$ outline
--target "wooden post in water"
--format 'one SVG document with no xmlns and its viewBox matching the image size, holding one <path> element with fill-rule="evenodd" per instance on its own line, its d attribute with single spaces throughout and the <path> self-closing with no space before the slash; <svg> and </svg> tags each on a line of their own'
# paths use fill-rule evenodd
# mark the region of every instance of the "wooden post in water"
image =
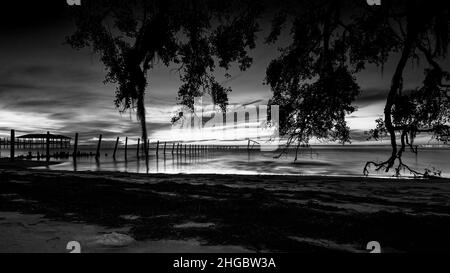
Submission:
<svg viewBox="0 0 450 273">
<path fill-rule="evenodd" d="M 164 142 L 164 146 L 163 153 L 165 157 L 166 151 L 166 142 Z"/>
<path fill-rule="evenodd" d="M 47 131 L 46 140 L 46 161 L 49 162 L 50 160 L 50 133 L 51 132 Z"/>
<path fill-rule="evenodd" d="M 148 167 L 148 160 L 150 145 L 150 140 L 148 137 L 145 142 L 146 146 L 145 144 L 143 148 L 145 151 L 146 164 Z"/>
<path fill-rule="evenodd" d="M 159 141 L 158 139 L 156 146 L 156 154 L 158 157 L 159 151 Z"/>
<path fill-rule="evenodd" d="M 127 161 L 127 151 L 128 137 L 126 137 L 125 144 L 125 161 Z"/>
<path fill-rule="evenodd" d="M 117 137 L 114 150 L 113 154 L 113 158 L 115 161 L 116 157 L 116 154 L 118 146 L 119 141 L 119 137 Z"/>
<path fill-rule="evenodd" d="M 139 154 L 140 142 L 140 138 L 138 138 L 137 149 L 137 158 L 139 158 Z"/>
<path fill-rule="evenodd" d="M 100 151 L 102 138 L 102 134 L 100 134 L 99 137 L 98 143 L 97 147 L 96 154 L 95 158 L 98 159 L 99 159 L 100 155 Z"/>
<path fill-rule="evenodd" d="M 171 154 L 173 155 L 174 153 L 175 142 L 174 144 L 173 142 Z"/>
<path fill-rule="evenodd" d="M 149 154 L 149 150 L 150 140 L 147 138 L 145 141 L 144 150 L 145 150 L 144 155 L 145 155 L 146 165 L 148 169 Z"/>
<path fill-rule="evenodd" d="M 74 149 L 73 153 L 73 157 L 76 158 L 78 151 L 78 133 L 76 133 L 75 136 Z"/>
<path fill-rule="evenodd" d="M 11 130 L 10 143 L 10 157 L 11 161 L 14 161 L 15 157 L 15 130 L 13 129 Z"/>
</svg>

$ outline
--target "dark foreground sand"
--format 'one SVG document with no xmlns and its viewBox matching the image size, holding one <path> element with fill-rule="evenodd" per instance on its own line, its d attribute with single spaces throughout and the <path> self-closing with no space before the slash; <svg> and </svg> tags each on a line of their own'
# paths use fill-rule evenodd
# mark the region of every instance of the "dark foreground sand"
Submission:
<svg viewBox="0 0 450 273">
<path fill-rule="evenodd" d="M 366 244 L 370 241 L 379 241 L 384 252 L 450 251 L 450 181 L 446 179 L 422 180 L 379 179 L 373 178 L 211 175 L 148 175 L 112 172 L 75 172 L 32 170 L 0 167 L 0 252 L 66 252 L 65 245 L 69 240 L 81 241 L 87 252 L 227 252 L 254 251 L 305 252 L 339 251 L 366 252 Z"/>
</svg>

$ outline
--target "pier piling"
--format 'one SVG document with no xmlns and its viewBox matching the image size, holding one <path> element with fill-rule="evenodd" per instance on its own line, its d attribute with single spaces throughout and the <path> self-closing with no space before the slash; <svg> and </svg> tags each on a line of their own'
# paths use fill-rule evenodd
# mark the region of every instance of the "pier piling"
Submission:
<svg viewBox="0 0 450 273">
<path fill-rule="evenodd" d="M 140 144 L 140 138 L 138 138 L 137 147 L 137 158 L 139 158 L 139 154 Z"/>
<path fill-rule="evenodd" d="M 113 154 L 113 158 L 115 161 L 116 157 L 116 154 L 118 146 L 119 141 L 119 137 L 117 137 L 114 150 Z"/>
<path fill-rule="evenodd" d="M 75 136 L 74 146 L 73 157 L 76 158 L 78 151 L 78 133 L 76 133 Z"/>
<path fill-rule="evenodd" d="M 10 157 L 11 161 L 14 161 L 15 157 L 15 130 L 12 129 L 11 131 L 10 142 Z"/>
<path fill-rule="evenodd" d="M 96 154 L 95 158 L 98 159 L 99 159 L 100 155 L 101 144 L 102 138 L 102 134 L 100 134 L 99 137 L 98 143 L 97 147 Z"/>
<path fill-rule="evenodd" d="M 50 133 L 51 132 L 47 131 L 46 140 L 46 161 L 49 162 L 50 160 Z"/>
<path fill-rule="evenodd" d="M 125 142 L 125 152 L 124 150 L 125 156 L 124 154 L 125 158 L 125 161 L 127 161 L 127 152 L 128 146 L 127 148 L 128 142 L 128 137 L 126 137 Z"/>
</svg>

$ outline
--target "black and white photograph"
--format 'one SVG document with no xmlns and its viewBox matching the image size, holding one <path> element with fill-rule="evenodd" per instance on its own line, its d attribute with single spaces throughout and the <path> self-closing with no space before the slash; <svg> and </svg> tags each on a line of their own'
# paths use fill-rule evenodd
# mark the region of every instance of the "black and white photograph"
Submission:
<svg viewBox="0 0 450 273">
<path fill-rule="evenodd" d="M 169 253 L 181 259 L 171 259 L 167 269 L 190 268 L 199 272 L 218 267 L 277 269 L 281 262 L 269 255 L 287 253 L 358 253 L 366 255 L 396 253 L 445 253 L 450 251 L 450 61 L 450 2 L 433 0 L 226 0 L 54 0 L 50 1 L 3 1 L 0 8 L 0 253 L 130 253 Z M 228 260 L 188 260 L 180 254 L 223 254 Z"/>
</svg>

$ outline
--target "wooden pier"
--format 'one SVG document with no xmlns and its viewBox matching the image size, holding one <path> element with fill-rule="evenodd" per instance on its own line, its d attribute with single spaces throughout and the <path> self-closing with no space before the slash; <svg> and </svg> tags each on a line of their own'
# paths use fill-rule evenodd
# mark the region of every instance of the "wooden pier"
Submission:
<svg viewBox="0 0 450 273">
<path fill-rule="evenodd" d="M 30 149 L 27 156 L 20 155 L 21 158 L 44 158 L 48 161 L 52 158 L 60 158 L 72 156 L 75 161 L 77 157 L 92 156 L 99 160 L 102 154 L 102 134 L 99 135 L 95 153 L 83 153 L 80 151 L 79 138 L 79 133 L 75 133 L 73 144 L 71 137 L 53 134 L 49 132 L 45 134 L 29 134 L 16 137 L 16 130 L 11 130 L 10 138 L 0 138 L 0 149 L 10 149 L 10 160 L 16 160 L 17 150 L 25 150 Z M 143 155 L 147 161 L 150 154 L 150 150 L 153 149 L 157 159 L 160 154 L 165 158 L 168 153 L 173 156 L 196 157 L 206 156 L 209 152 L 220 151 L 245 151 L 250 152 L 253 148 L 250 139 L 246 145 L 239 146 L 235 145 L 201 145 L 194 143 L 171 141 L 161 141 L 157 140 L 151 143 L 150 140 L 142 140 L 137 137 L 136 156 L 139 160 Z M 125 136 L 123 146 L 120 141 L 120 137 L 116 137 L 113 152 L 113 160 L 117 160 L 118 150 L 123 149 L 123 155 L 126 162 L 128 160 L 129 138 Z M 37 156 L 33 156 L 30 151 L 40 150 L 42 153 L 37 152 Z M 50 154 L 52 150 L 53 154 Z"/>
</svg>

